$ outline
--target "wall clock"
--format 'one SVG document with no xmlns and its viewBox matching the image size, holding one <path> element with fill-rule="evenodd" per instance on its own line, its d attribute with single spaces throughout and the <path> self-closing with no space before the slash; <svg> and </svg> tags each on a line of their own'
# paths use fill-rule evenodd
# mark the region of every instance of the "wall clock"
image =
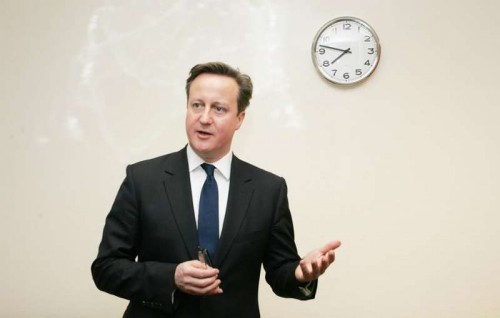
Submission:
<svg viewBox="0 0 500 318">
<path fill-rule="evenodd" d="M 311 51 L 312 55 L 313 63 L 320 74 L 329 81 L 336 84 L 343 84 L 348 85 L 357 83 L 362 81 L 369 77 L 377 67 L 380 57 L 381 51 L 379 38 L 373 28 L 361 19 L 353 17 L 339 17 L 328 22 L 321 27 L 314 38 Z"/>
</svg>

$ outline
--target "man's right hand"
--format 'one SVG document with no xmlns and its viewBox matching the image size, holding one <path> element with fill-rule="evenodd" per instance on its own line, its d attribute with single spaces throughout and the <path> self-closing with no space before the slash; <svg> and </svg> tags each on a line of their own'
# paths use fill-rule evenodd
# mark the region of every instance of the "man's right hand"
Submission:
<svg viewBox="0 0 500 318">
<path fill-rule="evenodd" d="M 219 270 L 208 266 L 197 260 L 181 263 L 176 267 L 175 274 L 175 283 L 178 289 L 188 294 L 195 295 L 211 295 L 220 294 L 223 292 L 220 286 L 221 281 L 218 277 Z"/>
</svg>

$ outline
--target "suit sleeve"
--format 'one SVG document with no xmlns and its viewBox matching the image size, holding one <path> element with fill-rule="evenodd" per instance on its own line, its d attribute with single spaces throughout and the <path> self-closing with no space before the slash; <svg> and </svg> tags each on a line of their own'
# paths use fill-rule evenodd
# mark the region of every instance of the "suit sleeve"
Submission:
<svg viewBox="0 0 500 318">
<path fill-rule="evenodd" d="M 304 300 L 313 299 L 316 293 L 317 281 L 315 281 L 309 287 L 311 293 L 307 293 L 307 295 L 303 292 L 305 284 L 301 284 L 295 277 L 295 270 L 301 260 L 298 254 L 294 239 L 294 232 L 292 219 L 288 204 L 286 180 L 282 179 L 273 219 L 273 223 L 268 247 L 264 261 L 264 268 L 266 272 L 266 280 L 273 290 L 276 295 L 283 297 Z"/>
<path fill-rule="evenodd" d="M 120 297 L 141 303 L 146 306 L 173 313 L 172 294 L 175 288 L 174 277 L 176 264 L 156 262 L 136 262 L 140 245 L 140 224 L 141 220 L 140 205 L 135 186 L 132 167 L 128 165 L 126 177 L 121 186 L 106 220 L 102 238 L 99 248 L 98 255 L 91 267 L 93 278 L 97 287 L 101 290 Z"/>
</svg>

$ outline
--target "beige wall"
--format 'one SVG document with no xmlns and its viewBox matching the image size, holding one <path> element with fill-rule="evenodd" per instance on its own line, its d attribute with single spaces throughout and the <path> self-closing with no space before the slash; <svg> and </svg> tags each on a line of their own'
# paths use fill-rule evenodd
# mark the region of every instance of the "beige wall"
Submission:
<svg viewBox="0 0 500 318">
<path fill-rule="evenodd" d="M 500 317 L 500 176 L 499 43 L 498 2 L 491 0 L 462 1 L 326 0 L 292 1 L 182 1 L 26 1 L 0 1 L 0 37 L 1 203 L 0 244 L 2 256 L 0 298 L 0 317 L 120 317 L 127 302 L 98 291 L 91 280 L 90 265 L 95 256 L 105 217 L 129 163 L 179 149 L 186 143 L 183 124 L 185 99 L 183 85 L 189 68 L 197 62 L 224 60 L 251 74 L 255 83 L 255 95 L 244 124 L 234 143 L 236 155 L 287 178 L 299 250 L 304 252 L 331 239 L 343 240 L 334 268 L 321 279 L 317 299 L 311 303 L 277 298 L 266 284 L 262 284 L 260 298 L 263 317 Z M 322 81 L 312 66 L 309 47 L 316 32 L 326 21 L 345 14 L 363 18 L 375 28 L 382 42 L 382 61 L 373 76 L 362 85 L 344 90 Z"/>
</svg>

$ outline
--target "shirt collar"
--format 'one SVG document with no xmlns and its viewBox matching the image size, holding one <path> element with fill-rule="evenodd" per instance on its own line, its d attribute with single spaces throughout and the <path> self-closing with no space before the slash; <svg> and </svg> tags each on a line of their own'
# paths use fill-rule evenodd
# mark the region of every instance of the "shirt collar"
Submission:
<svg viewBox="0 0 500 318">
<path fill-rule="evenodd" d="M 212 163 L 227 181 L 230 179 L 231 166 L 232 160 L 233 155 L 231 149 L 227 154 L 217 161 Z M 196 154 L 189 144 L 187 146 L 187 157 L 188 161 L 189 171 L 192 172 L 197 169 L 202 169 L 201 164 L 206 162 Z"/>
</svg>

